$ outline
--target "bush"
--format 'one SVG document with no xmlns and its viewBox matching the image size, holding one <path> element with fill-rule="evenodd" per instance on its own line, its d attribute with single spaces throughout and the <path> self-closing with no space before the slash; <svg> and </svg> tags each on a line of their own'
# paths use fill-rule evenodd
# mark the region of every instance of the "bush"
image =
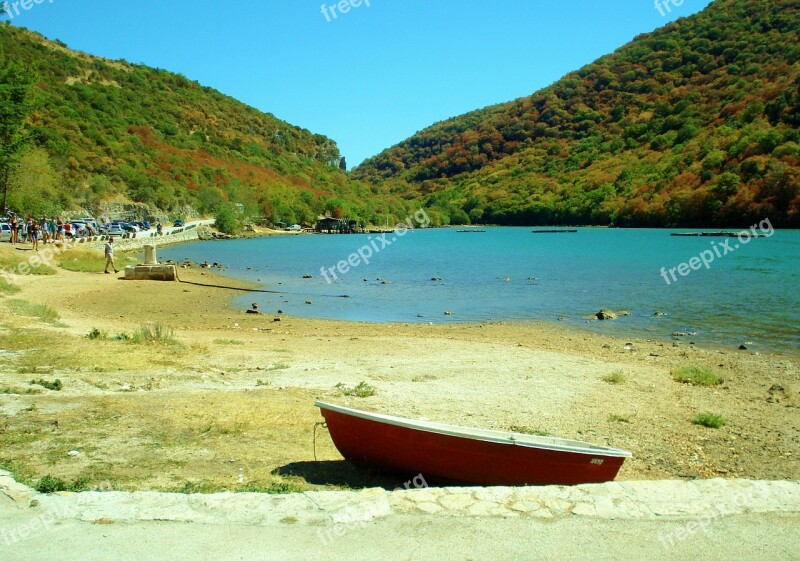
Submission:
<svg viewBox="0 0 800 561">
<path fill-rule="evenodd" d="M 241 227 L 238 214 L 238 210 L 230 204 L 224 203 L 219 205 L 215 214 L 215 228 L 221 232 L 228 234 L 236 234 L 240 231 Z"/>
<path fill-rule="evenodd" d="M 716 429 L 720 428 L 725 425 L 726 421 L 722 416 L 709 412 L 705 412 L 694 417 L 692 421 L 693 424 Z"/>
<path fill-rule="evenodd" d="M 699 367 L 683 367 L 673 372 L 673 379 L 679 382 L 699 386 L 716 386 L 722 383 L 723 379 L 715 374 L 710 369 Z"/>
<path fill-rule="evenodd" d="M 93 328 L 86 336 L 87 339 L 94 340 L 105 340 L 109 337 L 107 333 L 96 328 Z"/>
<path fill-rule="evenodd" d="M 341 383 L 337 384 L 335 387 L 341 390 L 344 396 L 352 396 L 362 398 L 373 396 L 376 392 L 376 388 L 363 381 L 353 388 L 346 386 Z"/>
<path fill-rule="evenodd" d="M 128 341 L 135 344 L 148 343 L 158 343 L 174 345 L 178 344 L 175 339 L 173 330 L 169 327 L 156 322 L 156 324 L 143 325 L 139 330 L 130 335 L 120 334 L 117 339 Z"/>
<path fill-rule="evenodd" d="M 49 390 L 56 391 L 60 391 L 63 389 L 63 385 L 59 378 L 51 382 L 51 381 L 40 379 L 38 380 L 31 380 L 29 385 L 38 385 L 43 387 Z"/>
<path fill-rule="evenodd" d="M 615 371 L 603 377 L 602 380 L 608 383 L 615 384 L 621 384 L 625 382 L 625 377 L 622 371 Z"/>
<path fill-rule="evenodd" d="M 38 492 L 47 494 L 59 492 L 79 492 L 87 490 L 90 482 L 89 477 L 81 477 L 71 482 L 64 481 L 61 478 L 45 475 L 36 483 L 34 487 Z"/>
</svg>

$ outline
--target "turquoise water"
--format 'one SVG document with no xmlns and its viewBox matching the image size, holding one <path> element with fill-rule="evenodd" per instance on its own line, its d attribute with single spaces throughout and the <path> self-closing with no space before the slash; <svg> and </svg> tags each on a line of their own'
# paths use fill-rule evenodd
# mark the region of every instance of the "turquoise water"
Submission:
<svg viewBox="0 0 800 561">
<path fill-rule="evenodd" d="M 390 243 L 385 248 L 377 235 L 317 235 L 193 243 L 160 251 L 159 259 L 218 262 L 228 267 L 227 274 L 256 282 L 280 294 L 249 294 L 234 301 L 242 309 L 257 301 L 262 311 L 273 313 L 279 309 L 292 316 L 376 322 L 453 322 L 533 320 L 560 321 L 615 335 L 637 335 L 668 339 L 674 331 L 697 333 L 683 340 L 712 344 L 795 351 L 800 350 L 800 279 L 800 231 L 777 231 L 767 238 L 755 238 L 742 245 L 737 238 L 670 237 L 671 230 L 581 229 L 576 234 L 532 234 L 530 228 L 487 228 L 485 233 L 460 233 L 451 229 L 414 230 L 399 238 L 392 234 L 385 236 Z M 333 267 L 367 245 L 373 253 L 368 264 L 360 263 L 345 274 L 325 272 L 332 282 L 328 283 L 319 269 Z M 613 322 L 588 322 L 586 318 L 602 308 L 630 311 L 632 315 Z M 687 264 L 705 251 L 705 258 L 714 257 L 707 270 L 698 259 L 693 270 Z M 674 282 L 667 270 L 686 262 L 682 277 L 676 269 Z M 669 285 L 660 271 L 665 267 Z"/>
</svg>

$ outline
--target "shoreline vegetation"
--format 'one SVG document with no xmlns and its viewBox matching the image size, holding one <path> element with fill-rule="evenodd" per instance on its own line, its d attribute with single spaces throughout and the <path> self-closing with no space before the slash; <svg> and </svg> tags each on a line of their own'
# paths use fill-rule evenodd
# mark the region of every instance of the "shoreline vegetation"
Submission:
<svg viewBox="0 0 800 561">
<path fill-rule="evenodd" d="M 619 339 L 548 323 L 372 324 L 250 314 L 230 308 L 232 291 L 210 285 L 247 289 L 254 286 L 195 266 L 181 270 L 182 283 L 132 282 L 101 274 L 102 258 L 85 247 L 68 252 L 51 274 L 19 276 L 12 291 L 2 291 L 2 350 L 0 354 L 0 466 L 30 484 L 61 482 L 65 489 L 90 488 L 187 492 L 250 491 L 281 493 L 317 488 L 393 487 L 397 481 L 361 472 L 342 460 L 325 431 L 314 426 L 322 419 L 312 403 L 319 399 L 368 410 L 463 425 L 579 439 L 633 451 L 619 475 L 619 480 L 713 478 L 798 479 L 800 383 L 799 357 L 787 354 L 711 349 L 650 339 Z M 9 262 L 23 253 L 5 243 L 0 246 L 0 261 Z M 66 271 L 65 261 L 87 264 Z M 368 387 L 371 392 L 347 392 L 347 388 Z M 136 260 L 123 254 L 119 264 Z"/>
</svg>

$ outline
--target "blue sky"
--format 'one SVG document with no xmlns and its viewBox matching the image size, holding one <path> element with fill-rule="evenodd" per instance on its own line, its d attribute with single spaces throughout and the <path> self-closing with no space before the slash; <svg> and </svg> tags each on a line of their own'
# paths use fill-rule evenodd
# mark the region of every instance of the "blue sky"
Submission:
<svg viewBox="0 0 800 561">
<path fill-rule="evenodd" d="M 351 167 L 438 121 L 489 105 L 530 94 L 646 32 L 704 9 L 711 0 L 664 0 L 660 10 L 649 0 L 368 0 L 346 0 L 349 12 L 331 14 L 332 0 L 325 0 L 327 16 L 322 13 L 322 0 L 243 0 L 236 2 L 141 0 L 132 4 L 114 0 L 44 0 L 13 17 L 13 24 L 35 30 L 50 38 L 62 40 L 72 48 L 108 58 L 121 59 L 178 72 L 287 121 L 336 140 Z"/>
</svg>

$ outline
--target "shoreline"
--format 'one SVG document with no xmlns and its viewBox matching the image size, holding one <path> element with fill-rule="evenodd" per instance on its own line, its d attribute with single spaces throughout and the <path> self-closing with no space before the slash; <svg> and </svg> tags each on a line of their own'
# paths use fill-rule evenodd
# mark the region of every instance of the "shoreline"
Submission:
<svg viewBox="0 0 800 561">
<path fill-rule="evenodd" d="M 727 344 L 706 340 L 701 336 L 698 341 L 688 332 L 679 336 L 666 332 L 649 332 L 629 326 L 624 326 L 625 318 L 601 321 L 592 315 L 576 315 L 570 318 L 560 319 L 548 319 L 538 318 L 503 320 L 488 320 L 460 319 L 451 317 L 444 319 L 438 317 L 422 318 L 417 321 L 354 320 L 313 316 L 301 316 L 286 313 L 285 317 L 300 320 L 340 322 L 344 324 L 354 324 L 384 326 L 408 326 L 423 325 L 446 326 L 504 325 L 513 328 L 514 326 L 559 329 L 621 340 L 656 342 L 690 346 L 712 352 L 734 352 L 772 355 L 800 360 L 800 348 L 771 346 L 755 340 L 746 344 L 750 345 L 745 349 L 741 349 L 735 343 Z M 276 288 L 288 279 L 288 276 L 276 285 L 251 281 L 226 274 L 224 270 L 213 272 L 223 278 L 239 283 L 251 283 L 253 293 L 265 292 L 278 296 L 290 293 Z M 247 305 L 237 304 L 233 301 L 242 296 L 232 295 L 230 304 L 232 309 L 243 312 L 249 309 Z M 601 325 L 608 325 L 620 331 L 608 333 L 602 331 Z M 593 328 L 589 324 L 597 326 Z"/>
<path fill-rule="evenodd" d="M 554 284 L 552 272 L 545 271 L 544 281 L 529 278 L 527 284 L 542 284 L 541 288 L 525 286 L 525 275 L 539 273 L 535 266 L 531 271 L 514 270 L 514 281 L 491 296 L 491 270 L 485 285 L 464 279 L 469 286 L 459 292 L 458 286 L 465 271 L 439 271 L 431 261 L 424 261 L 419 275 L 405 273 L 384 263 L 377 272 L 363 270 L 366 283 L 361 283 L 361 270 L 345 283 L 326 284 L 313 264 L 326 263 L 327 247 L 342 248 L 340 258 L 349 250 L 350 241 L 304 239 L 272 244 L 268 241 L 222 246 L 197 246 L 172 249 L 166 253 L 176 262 L 185 257 L 201 263 L 205 257 L 230 267 L 229 275 L 263 283 L 266 289 L 290 292 L 288 307 L 268 304 L 267 298 L 257 298 L 262 308 L 276 312 L 279 308 L 298 317 L 338 319 L 370 322 L 459 324 L 494 321 L 501 315 L 511 321 L 544 321 L 551 325 L 563 323 L 586 331 L 622 337 L 654 338 L 663 341 L 686 343 L 692 341 L 701 346 L 718 350 L 739 349 L 743 344 L 749 350 L 799 355 L 800 346 L 785 321 L 776 322 L 779 311 L 768 305 L 760 312 L 753 306 L 740 306 L 739 312 L 715 313 L 716 306 L 706 306 L 698 316 L 698 307 L 703 307 L 709 285 L 707 281 L 699 288 L 682 289 L 675 294 L 660 290 L 654 281 L 644 293 L 623 294 L 615 286 L 595 296 L 580 289 L 583 282 L 577 274 L 568 276 L 570 289 L 576 291 L 574 298 Z M 602 308 L 631 310 L 632 316 L 621 311 L 619 319 L 598 322 L 593 316 Z M 493 303 L 489 308 L 463 296 L 486 294 Z M 373 288 L 375 276 L 398 283 L 396 287 Z M 352 296 L 351 302 L 336 302 L 320 295 L 338 293 Z M 305 294 L 315 305 L 306 305 L 295 298 Z M 397 300 L 396 294 L 414 295 L 414 301 Z M 237 301 L 235 306 L 246 309 L 251 303 L 245 299 Z M 447 277 L 441 285 L 426 281 L 439 276 Z M 789 308 L 784 317 L 790 320 L 797 314 Z M 510 301 L 500 300 L 503 294 L 509 294 Z M 309 272 L 314 280 L 301 280 Z M 455 238 L 444 236 L 448 244 Z M 423 238 L 422 245 L 430 246 Z"/>
<path fill-rule="evenodd" d="M 635 456 L 622 467 L 618 480 L 710 478 L 800 479 L 797 409 L 800 405 L 800 363 L 779 354 L 711 350 L 686 344 L 618 338 L 550 323 L 374 324 L 247 313 L 231 308 L 232 291 L 211 284 L 246 290 L 254 286 L 206 269 L 179 269 L 183 282 L 122 281 L 111 275 L 58 271 L 56 275 L 21 278 L 19 295 L 0 297 L 0 302 L 29 301 L 54 309 L 60 317 L 50 323 L 11 308 L 4 322 L 6 353 L 0 354 L 0 418 L 8 419 L 11 429 L 0 437 L 0 462 L 31 481 L 48 474 L 70 481 L 87 474 L 95 484 L 111 480 L 115 488 L 131 490 L 234 489 L 239 472 L 261 490 L 277 485 L 300 490 L 381 484 L 343 462 L 325 431 L 317 433 L 316 464 L 310 446 L 314 424 L 322 419 L 313 402 L 320 400 L 378 412 L 468 426 L 552 435 L 630 450 Z M 725 380 L 717 387 L 698 387 L 673 381 L 672 372 L 686 366 L 709 368 Z M 726 426 L 713 430 L 692 423 L 693 416 L 706 411 L 724 416 Z M 170 336 L 148 342 L 130 341 L 143 325 Z M 346 395 L 344 388 L 365 381 L 376 393 L 364 399 Z M 62 381 L 62 391 L 46 390 L 28 383 L 35 378 Z"/>
</svg>

